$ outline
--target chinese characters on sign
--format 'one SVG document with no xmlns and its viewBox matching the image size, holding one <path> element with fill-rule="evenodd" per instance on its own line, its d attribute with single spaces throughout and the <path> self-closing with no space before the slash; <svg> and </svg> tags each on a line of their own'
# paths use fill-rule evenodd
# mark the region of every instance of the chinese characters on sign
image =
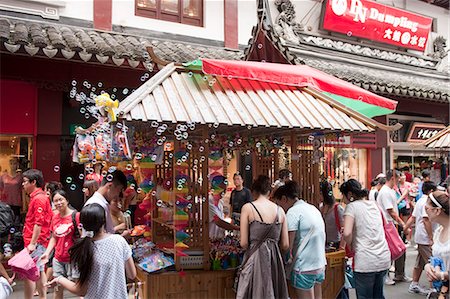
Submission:
<svg viewBox="0 0 450 299">
<path fill-rule="evenodd" d="M 416 122 L 412 124 L 412 125 L 408 135 L 407 142 L 421 142 L 430 138 L 437 134 L 440 131 L 445 128 L 445 126 L 440 124 L 424 123 L 418 123 Z"/>
<path fill-rule="evenodd" d="M 432 19 L 396 8 L 365 0 L 328 0 L 325 5 L 323 24 L 323 29 L 358 37 L 364 38 L 401 47 L 418 50 L 423 52 L 426 46 L 432 23 Z"/>
</svg>

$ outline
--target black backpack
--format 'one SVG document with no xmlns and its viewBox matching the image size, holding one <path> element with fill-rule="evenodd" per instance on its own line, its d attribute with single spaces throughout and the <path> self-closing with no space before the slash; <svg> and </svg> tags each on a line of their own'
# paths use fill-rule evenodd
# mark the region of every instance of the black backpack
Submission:
<svg viewBox="0 0 450 299">
<path fill-rule="evenodd" d="M 2 202 L 0 202 L 0 237 L 3 237 L 8 235 L 10 231 L 11 227 L 13 227 L 14 223 L 15 216 L 10 206 Z"/>
</svg>

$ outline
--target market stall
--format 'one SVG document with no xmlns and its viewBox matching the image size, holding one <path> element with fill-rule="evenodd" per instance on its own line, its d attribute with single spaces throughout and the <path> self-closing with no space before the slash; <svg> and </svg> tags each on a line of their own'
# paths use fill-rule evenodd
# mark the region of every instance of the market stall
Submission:
<svg viewBox="0 0 450 299">
<path fill-rule="evenodd" d="M 383 113 L 395 109 L 395 102 L 371 94 L 308 69 L 300 72 L 297 67 L 263 63 L 204 60 L 181 66 L 167 65 L 117 105 L 106 97 L 96 103 L 104 107 L 110 121 L 98 124 L 95 139 L 110 140 L 112 145 L 99 154 L 110 155 L 115 167 L 123 170 L 133 183 L 135 191 L 143 196 L 137 207 L 144 213 L 135 215 L 135 221 L 142 223 L 133 229 L 133 253 L 139 269 L 138 276 L 144 284 L 144 298 L 178 297 L 187 298 L 233 298 L 232 286 L 236 269 L 242 259 L 243 253 L 238 244 L 238 237 L 231 234 L 220 241 L 209 239 L 209 210 L 212 205 L 217 206 L 227 186 L 227 171 L 232 155 L 248 156 L 252 162 L 243 168 L 252 175 L 265 174 L 274 179 L 282 162 L 287 163 L 304 190 L 303 198 L 317 205 L 319 180 L 327 165 L 323 149 L 327 141 L 339 142 L 340 134 L 370 133 L 377 129 L 388 130 L 397 129 L 376 122 L 364 114 L 367 108 L 373 113 L 381 104 Z M 334 298 L 343 285 L 344 259 L 340 252 L 328 254 L 327 280 L 323 285 L 325 298 Z M 78 137 L 79 158 L 88 161 L 101 158 L 84 149 L 87 136 L 80 133 Z M 349 108 L 351 101 L 360 101 L 363 108 L 360 112 Z M 111 127 L 105 128 L 103 123 L 111 123 Z"/>
</svg>

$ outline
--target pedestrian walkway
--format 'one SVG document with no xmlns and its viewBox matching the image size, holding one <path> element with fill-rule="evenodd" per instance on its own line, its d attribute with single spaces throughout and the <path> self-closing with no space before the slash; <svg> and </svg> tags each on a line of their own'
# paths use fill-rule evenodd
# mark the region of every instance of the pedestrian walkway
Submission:
<svg viewBox="0 0 450 299">
<path fill-rule="evenodd" d="M 421 299 L 419 298 L 425 299 L 426 296 L 418 294 L 412 294 L 408 292 L 408 288 L 410 283 L 402 282 L 396 282 L 396 284 L 391 286 L 385 285 L 384 291 L 386 299 Z M 415 260 L 417 255 L 417 251 L 412 244 L 411 246 L 407 248 L 406 257 L 405 269 L 405 273 L 408 277 L 412 277 L 412 272 L 415 264 Z M 429 287 L 429 284 L 426 278 L 425 272 L 423 272 L 420 279 L 420 285 L 424 286 Z M 351 290 L 350 295 L 350 299 L 356 299 L 356 294 L 354 290 Z M 393 278 L 394 273 L 391 273 L 391 277 Z"/>
<path fill-rule="evenodd" d="M 385 285 L 385 295 L 386 299 L 416 299 L 425 298 L 425 296 L 417 294 L 412 294 L 408 292 L 409 283 L 401 283 L 397 282 L 394 286 L 389 286 Z M 412 246 L 407 248 L 406 259 L 405 272 L 407 276 L 412 277 L 412 272 L 417 254 L 417 250 Z M 14 293 L 8 298 L 13 299 L 23 299 L 23 282 L 19 280 L 16 281 L 17 284 L 14 288 Z M 426 279 L 425 273 L 423 272 L 419 283 L 423 286 L 428 286 L 428 283 Z M 80 298 L 65 290 L 65 294 L 64 298 L 71 299 L 76 298 Z M 350 299 L 356 299 L 356 295 L 354 290 L 350 290 Z M 49 290 L 48 298 L 52 298 L 53 294 L 51 294 L 52 290 Z M 393 273 L 391 273 L 391 277 L 393 277 Z"/>
</svg>

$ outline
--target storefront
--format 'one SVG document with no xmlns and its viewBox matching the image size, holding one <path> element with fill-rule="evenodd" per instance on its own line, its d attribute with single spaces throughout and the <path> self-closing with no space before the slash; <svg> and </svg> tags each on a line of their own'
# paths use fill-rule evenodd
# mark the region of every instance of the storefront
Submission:
<svg viewBox="0 0 450 299">
<path fill-rule="evenodd" d="M 446 71 L 442 39 L 433 32 L 431 17 L 370 1 L 323 1 L 322 4 L 316 3 L 285 1 L 273 3 L 260 0 L 258 4 L 258 22 L 252 31 L 253 35 L 246 50 L 245 60 L 282 63 L 311 66 L 360 87 L 398 102 L 396 114 L 414 120 L 447 125 L 449 120 L 449 98 L 448 87 L 450 80 Z M 395 145 L 395 152 L 390 146 L 389 136 L 383 132 L 378 132 L 373 135 L 376 144 L 367 151 L 366 155 L 368 160 L 367 175 L 357 178 L 362 181 L 368 182 L 379 173 L 396 166 L 394 162 L 394 155 L 403 161 L 401 150 L 411 150 L 407 146 Z M 371 115 L 374 119 L 391 126 L 397 122 L 384 116 Z M 407 20 L 405 24 L 393 26 L 391 19 L 395 18 Z M 434 156 L 429 152 L 422 152 L 424 156 Z M 426 6 L 425 2 L 410 5 Z M 276 14 L 273 5 L 278 9 Z"/>
<path fill-rule="evenodd" d="M 431 180 L 438 183 L 442 182 L 448 176 L 448 154 L 440 150 L 426 147 L 423 143 L 427 140 L 433 137 L 445 128 L 445 125 L 429 118 L 425 118 L 397 115 L 389 115 L 389 123 L 400 123 L 404 126 L 400 130 L 390 133 L 387 156 L 393 166 L 398 169 L 409 172 L 414 176 L 420 177 L 422 171 L 426 169 L 430 171 L 431 175 Z"/>
</svg>

